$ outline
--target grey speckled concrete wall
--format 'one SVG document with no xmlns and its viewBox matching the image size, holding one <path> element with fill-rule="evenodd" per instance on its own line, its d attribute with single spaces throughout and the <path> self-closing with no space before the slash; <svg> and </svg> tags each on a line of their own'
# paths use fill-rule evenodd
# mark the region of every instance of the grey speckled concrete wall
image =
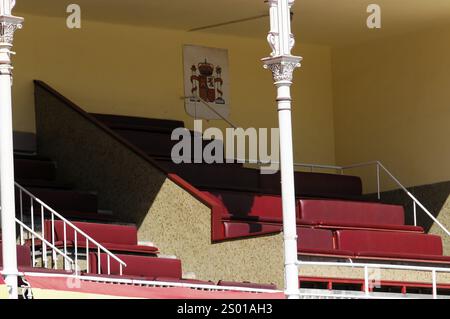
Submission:
<svg viewBox="0 0 450 319">
<path fill-rule="evenodd" d="M 450 230 L 450 181 L 427 185 L 410 187 L 409 190 L 418 200 L 422 202 L 427 209 L 448 229 Z M 382 202 L 386 203 L 403 205 L 405 208 L 406 218 L 407 224 L 413 224 L 413 207 L 412 200 L 407 196 L 403 190 L 396 190 L 392 191 L 384 192 L 381 194 Z M 417 220 L 419 226 L 423 226 L 428 233 L 440 235 L 442 237 L 444 245 L 444 254 L 450 256 L 450 237 L 435 223 L 419 208 L 417 208 Z M 375 200 L 375 195 L 369 195 L 368 197 Z"/>
<path fill-rule="evenodd" d="M 58 179 L 73 183 L 77 188 L 85 190 L 99 190 L 99 208 L 104 209 L 111 209 L 122 221 L 138 224 L 140 240 L 153 241 L 160 249 L 163 254 L 175 255 L 183 260 L 183 272 L 194 272 L 198 279 L 216 280 L 223 279 L 267 283 L 272 282 L 283 288 L 283 255 L 282 234 L 214 244 L 211 243 L 211 210 L 168 179 L 165 174 L 155 167 L 144 158 L 111 136 L 104 130 L 86 119 L 79 113 L 65 104 L 62 100 L 38 85 L 35 92 L 38 145 L 38 152 L 57 161 L 58 169 Z"/>
</svg>

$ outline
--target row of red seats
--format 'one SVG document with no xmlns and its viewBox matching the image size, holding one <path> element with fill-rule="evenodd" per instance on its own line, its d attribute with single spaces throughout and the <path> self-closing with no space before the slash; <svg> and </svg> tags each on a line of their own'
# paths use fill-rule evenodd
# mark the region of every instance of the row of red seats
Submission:
<svg viewBox="0 0 450 319">
<path fill-rule="evenodd" d="M 339 230 L 335 231 L 324 229 L 309 227 L 297 227 L 297 231 L 299 238 L 298 244 L 299 254 L 354 259 L 395 260 L 440 263 L 450 263 L 450 257 L 443 255 L 442 239 L 438 236 L 420 233 L 404 232 L 392 232 L 361 230 Z M 281 225 L 251 223 L 252 222 L 224 222 L 225 232 L 232 238 L 242 238 L 248 236 L 248 234 L 257 235 L 280 232 L 283 229 Z"/>
<path fill-rule="evenodd" d="M 157 247 L 139 245 L 137 239 L 137 228 L 132 225 L 121 225 L 77 222 L 73 222 L 74 225 L 112 252 L 128 265 L 123 268 L 123 274 L 121 278 L 139 279 L 143 280 L 172 281 L 196 284 L 211 284 L 213 283 L 197 280 L 183 279 L 182 274 L 181 261 L 177 259 L 157 257 L 158 251 Z M 110 273 L 109 277 L 120 276 L 120 265 L 112 259 L 108 262 L 108 256 L 104 253 L 98 254 L 95 248 L 91 243 L 90 247 L 96 251 L 89 254 L 89 275 L 96 274 L 108 274 L 108 267 Z M 55 245 L 58 247 L 64 247 L 64 222 L 58 220 L 53 222 L 54 224 Z M 68 248 L 74 248 L 75 236 L 74 231 L 68 226 L 66 226 L 66 244 Z M 47 240 L 51 242 L 52 231 L 52 221 L 46 219 L 44 233 Z M 86 248 L 86 239 L 78 233 L 77 238 L 77 246 L 80 248 Z M 273 285 L 260 285 L 244 283 L 245 287 L 276 289 Z M 220 282 L 221 286 L 226 284 Z"/>
<path fill-rule="evenodd" d="M 280 178 L 279 173 L 270 175 L 261 174 L 260 170 L 256 169 L 242 167 L 237 164 L 176 164 L 170 160 L 158 160 L 158 162 L 167 173 L 175 174 L 181 177 L 192 185 L 201 190 L 212 191 L 220 191 L 225 190 L 239 192 L 249 192 L 257 194 L 274 194 L 279 195 L 281 191 Z M 296 172 L 295 177 L 296 192 L 297 196 L 315 196 L 331 198 L 355 198 L 362 195 L 362 183 L 360 177 L 332 174 Z"/>
<path fill-rule="evenodd" d="M 115 252 L 144 254 L 154 256 L 158 254 L 158 250 L 156 247 L 138 244 L 138 237 L 136 225 L 126 225 L 106 224 L 82 222 L 71 222 L 77 227 L 110 251 Z M 75 230 L 60 220 L 56 220 L 53 222 L 50 220 L 45 220 L 44 225 L 44 238 L 52 243 L 52 236 L 55 236 L 54 241 L 56 247 L 63 247 L 65 238 L 67 247 L 72 248 L 75 244 Z M 77 232 L 77 244 L 78 248 L 86 248 L 86 238 Z M 52 224 L 54 224 L 54 234 L 52 234 Z M 95 248 L 90 242 L 89 247 Z"/>
<path fill-rule="evenodd" d="M 246 191 L 260 193 L 280 194 L 280 174 L 263 175 L 256 169 L 244 168 L 241 164 L 219 163 L 214 164 L 198 163 L 193 164 L 189 163 L 175 164 L 171 158 L 171 151 L 173 146 L 178 141 L 172 141 L 171 136 L 173 129 L 184 126 L 183 122 L 171 120 L 166 120 L 104 114 L 90 114 L 114 131 L 123 138 L 149 156 L 154 158 L 161 168 L 170 174 L 177 174 L 194 186 L 202 190 L 225 189 L 237 191 Z M 334 174 L 328 174 L 295 172 L 297 196 L 345 197 L 345 198 L 362 196 L 362 183 L 359 177 Z M 204 140 L 202 136 L 195 136 L 201 139 L 202 148 L 210 142 L 210 140 Z"/>
<path fill-rule="evenodd" d="M 107 277 L 118 277 L 126 279 L 183 283 L 196 284 L 203 284 L 216 285 L 211 281 L 206 281 L 191 279 L 183 279 L 182 274 L 182 261 L 178 259 L 132 255 L 126 255 L 120 254 L 116 255 L 128 265 L 123 270 L 122 276 L 120 276 L 120 269 L 118 263 L 111 263 L 109 269 L 111 274 Z M 90 268 L 90 273 L 85 275 L 98 275 L 98 270 L 100 267 L 100 273 L 104 274 L 108 273 L 108 263 L 106 254 L 100 254 L 100 260 L 97 253 L 91 253 L 89 258 Z M 274 284 L 257 284 L 246 282 L 239 282 L 219 281 L 218 286 L 227 286 L 242 287 L 262 289 L 278 289 Z"/>
<path fill-rule="evenodd" d="M 217 284 L 211 281 L 206 281 L 191 279 L 183 279 L 181 260 L 173 258 L 164 258 L 146 255 L 146 256 L 139 255 L 121 254 L 115 255 L 127 264 L 127 267 L 123 268 L 123 273 L 121 276 L 118 263 L 111 261 L 108 264 L 108 256 L 104 253 L 100 253 L 100 261 L 97 253 L 89 253 L 89 273 L 83 273 L 84 276 L 100 276 L 112 278 L 153 281 L 172 282 L 190 284 L 202 284 L 235 287 L 243 287 L 259 289 L 278 289 L 274 284 L 258 284 L 247 282 L 241 282 L 219 281 Z M 26 246 L 17 245 L 17 255 L 19 272 L 48 272 L 66 274 L 70 274 L 70 271 L 57 270 L 40 268 L 32 266 L 32 261 L 30 247 Z M 2 269 L 2 247 L 0 242 L 0 269 Z M 108 273 L 108 266 L 111 275 L 104 275 Z M 100 268 L 100 275 L 98 271 Z"/>
<path fill-rule="evenodd" d="M 374 229 L 388 231 L 415 232 L 423 232 L 423 228 L 405 225 L 404 207 L 400 206 L 375 203 L 361 202 L 338 200 L 314 199 L 297 199 L 297 224 L 331 229 Z M 220 207 L 220 219 L 225 222 L 225 238 L 235 237 L 228 231 L 234 221 L 248 221 L 253 230 L 246 235 L 256 235 L 255 232 L 276 232 L 278 228 L 274 226 L 282 224 L 282 202 L 280 196 L 264 195 L 242 192 L 214 191 L 216 192 L 203 192 Z"/>
<path fill-rule="evenodd" d="M 42 272 L 40 273 L 48 272 L 66 274 L 70 274 L 71 272 L 60 270 L 40 268 L 33 267 L 31 254 L 30 247 L 28 246 L 17 245 L 17 264 L 19 272 Z M 3 266 L 3 258 L 1 240 L 0 242 L 0 271 Z"/>
</svg>

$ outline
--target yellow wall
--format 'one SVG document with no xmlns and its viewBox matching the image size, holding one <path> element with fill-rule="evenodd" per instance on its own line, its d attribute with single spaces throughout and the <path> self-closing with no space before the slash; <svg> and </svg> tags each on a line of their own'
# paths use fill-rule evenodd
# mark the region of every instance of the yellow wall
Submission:
<svg viewBox="0 0 450 319">
<path fill-rule="evenodd" d="M 293 87 L 294 107 L 293 119 L 296 160 L 304 162 L 347 164 L 362 161 L 380 159 L 408 186 L 450 180 L 450 169 L 447 164 L 450 156 L 445 137 L 449 136 L 450 92 L 447 87 L 450 80 L 450 27 L 374 41 L 364 44 L 334 49 L 320 45 L 298 44 L 294 52 L 304 57 L 302 68 L 297 70 Z M 16 130 L 35 131 L 32 79 L 44 80 L 83 107 L 88 111 L 184 120 L 189 128 L 193 121 L 185 114 L 183 105 L 182 44 L 195 44 L 229 49 L 231 78 L 232 121 L 244 127 L 277 127 L 275 92 L 269 71 L 262 68 L 259 58 L 266 56 L 270 51 L 264 39 L 257 39 L 100 23 L 83 20 L 82 30 L 70 30 L 65 27 L 65 17 L 53 18 L 26 15 L 24 28 L 16 33 L 14 67 L 14 126 Z M 225 128 L 224 122 L 212 121 L 209 125 Z"/>
<path fill-rule="evenodd" d="M 16 33 L 15 48 L 18 54 L 14 59 L 15 70 L 14 85 L 14 130 L 34 131 L 33 79 L 43 80 L 90 112 L 109 113 L 184 120 L 188 126 L 192 127 L 192 120 L 184 113 L 184 103 L 180 98 L 183 94 L 182 44 L 195 44 L 229 49 L 231 80 L 232 115 L 231 120 L 244 127 L 277 127 L 277 116 L 274 99 L 275 93 L 270 72 L 263 69 L 259 59 L 268 55 L 270 50 L 265 40 L 207 34 L 99 23 L 83 20 L 82 30 L 70 30 L 66 28 L 64 17 L 53 18 L 24 15 L 25 19 L 24 28 Z M 303 68 L 296 73 L 296 83 L 293 88 L 294 105 L 295 160 L 322 163 L 335 163 L 331 70 L 331 49 L 325 46 L 299 44 L 296 49 L 304 58 Z M 211 125 L 224 127 L 222 122 L 214 121 Z"/>
<path fill-rule="evenodd" d="M 336 49 L 332 51 L 333 71 L 336 158 L 337 164 L 342 164 L 379 159 L 385 163 L 407 186 L 420 185 L 450 180 L 450 148 L 448 142 L 450 131 L 450 28 L 443 28 L 386 39 L 355 46 Z M 392 184 L 384 186 L 391 188 Z"/>
</svg>

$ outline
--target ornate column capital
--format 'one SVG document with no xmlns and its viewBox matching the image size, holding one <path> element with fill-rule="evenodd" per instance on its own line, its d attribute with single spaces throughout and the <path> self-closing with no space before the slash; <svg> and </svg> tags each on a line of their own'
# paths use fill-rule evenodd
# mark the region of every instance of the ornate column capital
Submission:
<svg viewBox="0 0 450 319">
<path fill-rule="evenodd" d="M 292 83 L 293 73 L 296 68 L 301 66 L 302 57 L 292 56 L 279 56 L 275 57 L 269 57 L 262 60 L 264 64 L 264 68 L 271 70 L 274 78 L 275 84 L 280 82 L 287 83 Z"/>
<path fill-rule="evenodd" d="M 0 18 L 0 74 L 11 74 L 12 69 L 10 56 L 15 53 L 11 51 L 13 44 L 14 34 L 16 30 L 22 28 L 23 18 L 9 15 L 2 15 Z"/>
<path fill-rule="evenodd" d="M 4 15 L 0 17 L 0 46 L 8 45 L 12 45 L 15 31 L 22 28 L 23 18 L 19 17 Z"/>
</svg>

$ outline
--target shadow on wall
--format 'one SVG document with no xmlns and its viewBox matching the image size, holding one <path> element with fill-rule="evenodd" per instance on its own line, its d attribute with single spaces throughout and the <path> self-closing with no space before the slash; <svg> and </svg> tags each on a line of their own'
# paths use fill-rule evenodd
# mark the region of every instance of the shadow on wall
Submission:
<svg viewBox="0 0 450 319">
<path fill-rule="evenodd" d="M 229 213 L 230 213 L 231 218 L 235 218 L 239 220 L 243 218 L 247 220 L 253 220 L 258 221 L 258 217 L 254 216 L 254 217 L 250 216 L 254 202 L 254 197 L 250 196 L 245 198 L 240 197 L 237 201 L 236 197 L 231 194 L 223 194 L 220 196 Z M 249 233 L 255 233 L 263 231 L 262 224 L 256 223 L 249 224 Z"/>
<path fill-rule="evenodd" d="M 39 154 L 54 159 L 58 165 L 58 179 L 69 181 L 82 190 L 99 190 L 99 208 L 104 209 L 111 209 L 116 217 L 125 222 L 134 223 L 139 226 L 144 220 L 161 188 L 166 179 L 166 175 L 154 166 L 149 164 L 137 151 L 130 152 L 129 147 L 123 147 L 123 141 L 110 134 L 108 129 L 78 107 L 42 82 L 36 82 L 35 96 L 38 148 Z"/>
<path fill-rule="evenodd" d="M 450 181 L 433 184 L 407 188 L 444 226 L 450 229 Z M 395 190 L 393 191 L 383 192 L 381 195 L 381 200 L 383 203 L 403 205 L 405 209 L 405 216 L 406 224 L 410 225 L 414 225 L 413 202 L 403 190 Z M 427 233 L 431 231 L 434 226 L 440 227 L 435 225 L 431 218 L 419 207 L 417 207 L 417 224 L 423 227 Z M 376 200 L 376 194 L 372 194 L 367 196 L 370 200 Z"/>
<path fill-rule="evenodd" d="M 197 279 L 208 280 L 248 281 L 256 283 L 274 283 L 279 287 L 283 287 L 283 242 L 281 234 L 213 244 L 211 240 L 211 208 L 193 196 L 184 188 L 170 180 L 150 158 L 134 147 L 68 100 L 42 82 L 36 82 L 35 96 L 38 148 L 39 153 L 57 161 L 59 178 L 73 183 L 80 190 L 99 190 L 99 207 L 103 209 L 112 209 L 115 216 L 122 221 L 137 224 L 139 231 L 139 239 L 154 242 L 164 254 L 175 255 L 183 261 L 183 271 L 196 274 Z"/>
</svg>

